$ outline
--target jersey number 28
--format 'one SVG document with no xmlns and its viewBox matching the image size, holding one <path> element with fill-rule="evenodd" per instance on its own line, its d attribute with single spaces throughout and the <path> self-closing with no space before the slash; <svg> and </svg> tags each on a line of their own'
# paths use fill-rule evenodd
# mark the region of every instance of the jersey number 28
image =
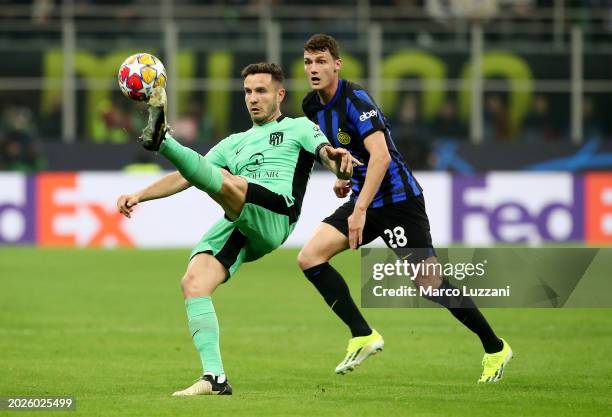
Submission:
<svg viewBox="0 0 612 417">
<path fill-rule="evenodd" d="M 384 233 L 388 238 L 388 243 L 389 247 L 393 248 L 404 247 L 407 243 L 407 239 L 405 235 L 405 231 L 403 227 L 397 226 L 391 230 L 392 229 L 384 229 Z"/>
</svg>

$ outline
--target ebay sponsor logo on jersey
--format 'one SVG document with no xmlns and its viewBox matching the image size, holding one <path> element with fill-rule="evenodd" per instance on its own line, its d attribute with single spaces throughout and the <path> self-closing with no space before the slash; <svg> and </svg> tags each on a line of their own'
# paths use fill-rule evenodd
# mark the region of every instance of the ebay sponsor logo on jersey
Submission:
<svg viewBox="0 0 612 417">
<path fill-rule="evenodd" d="M 377 112 L 376 110 L 372 110 L 368 112 L 363 112 L 360 117 L 360 121 L 363 122 L 371 118 L 371 117 L 375 117 L 377 116 Z"/>
</svg>

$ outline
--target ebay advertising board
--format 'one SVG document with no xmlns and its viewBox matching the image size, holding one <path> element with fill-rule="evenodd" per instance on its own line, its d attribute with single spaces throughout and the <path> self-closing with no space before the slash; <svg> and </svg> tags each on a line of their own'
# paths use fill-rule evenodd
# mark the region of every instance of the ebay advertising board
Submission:
<svg viewBox="0 0 612 417">
<path fill-rule="evenodd" d="M 10 173 L 0 174 L 0 245 L 20 244 L 46 246 L 109 247 L 191 247 L 223 213 L 207 196 L 193 188 L 172 197 L 139 205 L 131 219 L 124 218 L 117 213 L 115 203 L 118 196 L 142 188 L 157 179 L 159 175 L 117 173 L 70 172 L 66 173 L 43 173 L 33 176 Z M 564 242 L 584 242 L 598 244 L 612 244 L 612 173 L 592 173 L 581 175 L 565 173 L 495 173 L 479 176 L 455 176 L 444 173 L 416 173 L 424 189 L 434 244 L 439 246 L 455 243 L 471 245 L 488 245 L 496 243 L 517 243 L 534 244 Z M 344 201 L 335 198 L 331 189 L 334 178 L 330 173 L 316 172 L 312 176 L 305 199 L 300 221 L 285 246 L 301 246 L 318 223 Z"/>
</svg>

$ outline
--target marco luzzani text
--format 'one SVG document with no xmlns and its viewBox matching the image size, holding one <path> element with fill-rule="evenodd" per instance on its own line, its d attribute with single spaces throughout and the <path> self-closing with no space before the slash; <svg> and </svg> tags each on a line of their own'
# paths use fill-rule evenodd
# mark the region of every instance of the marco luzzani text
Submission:
<svg viewBox="0 0 612 417">
<path fill-rule="evenodd" d="M 408 279 L 413 282 L 418 276 L 433 276 L 446 277 L 460 282 L 469 279 L 485 279 L 487 260 L 477 263 L 430 263 L 423 261 L 415 263 L 399 259 L 392 263 L 376 263 L 372 265 L 372 279 L 382 284 L 385 279 L 388 284 L 397 279 Z M 394 282 L 393 288 L 387 288 L 383 285 L 375 285 L 372 289 L 373 295 L 377 297 L 414 297 L 418 296 L 425 297 L 454 296 L 487 297 L 510 297 L 510 284 L 502 288 L 474 288 L 464 285 L 459 285 L 455 288 L 434 288 L 430 286 L 416 286 L 411 283 L 398 286 Z"/>
</svg>

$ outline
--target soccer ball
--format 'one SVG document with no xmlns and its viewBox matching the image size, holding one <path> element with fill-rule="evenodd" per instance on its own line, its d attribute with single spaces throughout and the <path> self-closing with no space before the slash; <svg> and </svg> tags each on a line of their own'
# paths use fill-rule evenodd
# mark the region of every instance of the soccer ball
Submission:
<svg viewBox="0 0 612 417">
<path fill-rule="evenodd" d="M 163 63 L 156 57 L 147 53 L 138 53 L 127 58 L 120 67 L 118 74 L 118 80 L 119 86 L 124 95 L 131 99 L 138 101 L 147 101 L 152 93 L 153 88 L 158 86 L 165 87 L 167 78 L 165 69 Z"/>
</svg>

